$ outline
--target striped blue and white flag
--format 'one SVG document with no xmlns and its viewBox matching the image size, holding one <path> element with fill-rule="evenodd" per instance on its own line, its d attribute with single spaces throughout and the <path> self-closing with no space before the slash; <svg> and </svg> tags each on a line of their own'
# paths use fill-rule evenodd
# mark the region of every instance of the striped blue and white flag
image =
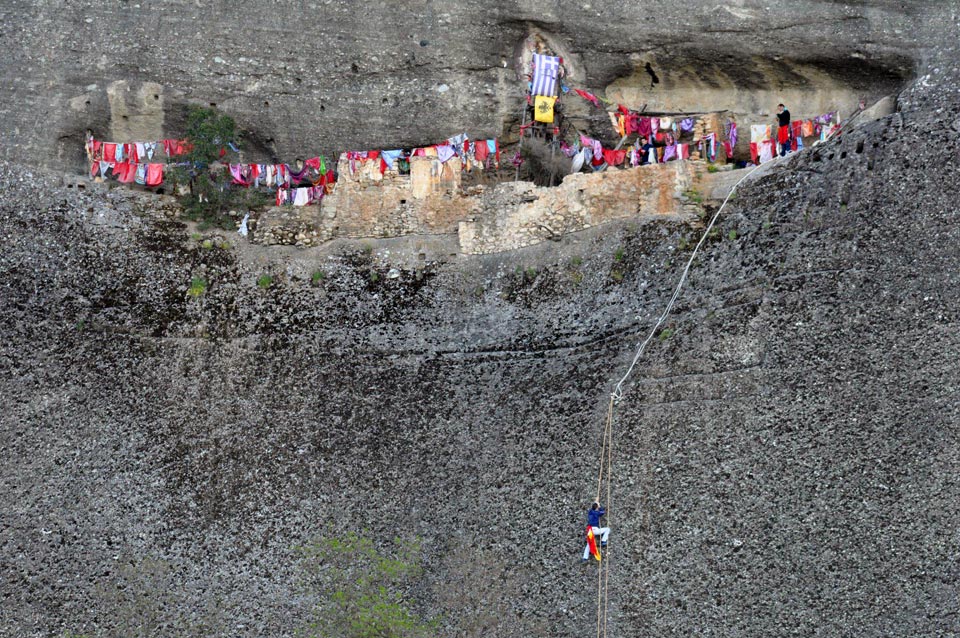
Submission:
<svg viewBox="0 0 960 638">
<path fill-rule="evenodd" d="M 531 95 L 553 96 L 557 96 L 557 82 L 560 64 L 559 57 L 539 54 L 534 54 L 534 71 Z"/>
</svg>

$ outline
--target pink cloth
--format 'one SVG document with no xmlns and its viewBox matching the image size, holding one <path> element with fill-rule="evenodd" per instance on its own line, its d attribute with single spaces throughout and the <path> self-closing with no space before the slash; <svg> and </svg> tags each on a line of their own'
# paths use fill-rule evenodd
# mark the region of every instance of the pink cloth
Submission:
<svg viewBox="0 0 960 638">
<path fill-rule="evenodd" d="M 637 131 L 639 136 L 644 137 L 648 137 L 652 135 L 652 130 L 651 119 L 648 117 L 640 117 L 637 122 Z"/>
</svg>

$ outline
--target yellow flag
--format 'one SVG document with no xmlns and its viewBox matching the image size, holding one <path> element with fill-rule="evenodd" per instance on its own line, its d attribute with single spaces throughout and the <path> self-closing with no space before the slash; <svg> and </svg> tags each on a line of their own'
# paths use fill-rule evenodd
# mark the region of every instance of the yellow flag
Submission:
<svg viewBox="0 0 960 638">
<path fill-rule="evenodd" d="M 535 98 L 534 108 L 536 121 L 544 123 L 554 123 L 554 104 L 557 98 L 555 97 L 537 95 Z"/>
</svg>

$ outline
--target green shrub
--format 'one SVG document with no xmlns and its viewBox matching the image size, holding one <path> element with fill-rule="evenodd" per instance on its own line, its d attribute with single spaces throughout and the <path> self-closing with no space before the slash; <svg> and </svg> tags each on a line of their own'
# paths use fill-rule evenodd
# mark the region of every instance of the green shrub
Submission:
<svg viewBox="0 0 960 638">
<path fill-rule="evenodd" d="M 670 338 L 673 334 L 673 330 L 669 328 L 665 328 L 659 333 L 658 337 L 660 341 L 664 341 Z"/>
<path fill-rule="evenodd" d="M 625 252 L 623 248 L 617 248 L 614 254 L 614 260 L 618 262 L 623 260 L 625 256 Z"/>
<path fill-rule="evenodd" d="M 412 595 L 423 572 L 420 562 L 421 547 L 418 541 L 405 541 L 397 537 L 391 546 L 379 548 L 371 541 L 353 532 L 338 532 L 300 548 L 301 581 L 308 597 L 317 601 L 313 607 L 307 625 L 297 634 L 309 638 L 336 636 L 344 638 L 427 638 L 435 634 L 436 624 L 422 619 L 414 611 L 417 607 Z"/>
<path fill-rule="evenodd" d="M 312 273 L 311 277 L 311 281 L 313 284 L 317 284 L 326 278 L 326 273 L 319 270 Z"/>
<path fill-rule="evenodd" d="M 193 277 L 191 280 L 191 284 L 187 292 L 192 297 L 196 298 L 201 296 L 206 290 L 208 286 L 208 282 L 202 277 Z"/>
<path fill-rule="evenodd" d="M 273 281 L 273 276 L 265 274 L 258 278 L 256 282 L 257 286 L 263 289 L 267 289 L 272 285 Z"/>
<path fill-rule="evenodd" d="M 735 229 L 731 229 L 728 233 L 728 239 L 732 241 L 737 239 L 737 232 Z"/>
<path fill-rule="evenodd" d="M 624 278 L 624 274 L 619 270 L 613 269 L 610 274 L 614 281 L 618 282 L 622 282 Z"/>
</svg>

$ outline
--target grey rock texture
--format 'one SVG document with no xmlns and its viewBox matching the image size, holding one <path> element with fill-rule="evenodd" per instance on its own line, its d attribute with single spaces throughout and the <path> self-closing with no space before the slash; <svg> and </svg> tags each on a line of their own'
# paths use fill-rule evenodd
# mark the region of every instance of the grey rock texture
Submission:
<svg viewBox="0 0 960 638">
<path fill-rule="evenodd" d="M 417 260 L 417 248 L 393 242 L 302 250 L 199 242 L 143 195 L 61 188 L 53 174 L 4 162 L 0 167 L 0 394 L 0 636 L 47 637 L 70 631 L 102 636 L 293 636 L 312 601 L 298 590 L 294 547 L 325 531 L 330 522 L 383 540 L 400 533 L 421 535 L 426 573 L 416 592 L 428 617 L 444 610 L 444 635 L 475 635 L 469 600 L 443 603 L 446 585 L 465 571 L 486 582 L 484 607 L 498 611 L 498 624 L 484 636 L 583 636 L 595 631 L 595 568 L 579 565 L 584 510 L 595 489 L 596 455 L 609 391 L 670 295 L 699 229 L 677 223 L 611 225 L 503 256 Z M 698 261 L 668 327 L 640 363 L 615 414 L 611 563 L 611 634 L 623 636 L 958 636 L 960 409 L 960 219 L 957 212 L 960 99 L 956 13 L 946 12 L 925 40 L 924 66 L 898 99 L 899 111 L 795 157 L 743 187 Z M 186 294 L 194 277 L 209 283 L 197 299 Z M 45 134 L 33 134 L 34 153 L 48 148 Z M 894 2 L 868 11 L 898 11 Z"/>
<path fill-rule="evenodd" d="M 516 80 L 523 41 L 534 33 L 564 55 L 574 84 L 600 90 L 615 82 L 624 87 L 641 85 L 656 103 L 658 91 L 675 90 L 686 103 L 705 91 L 723 90 L 711 102 L 716 110 L 734 107 L 751 92 L 770 91 L 772 103 L 759 105 L 770 113 L 778 92 L 812 94 L 819 86 L 846 87 L 868 97 L 890 91 L 916 70 L 928 41 L 918 36 L 926 18 L 950 9 L 947 2 L 901 2 L 841 3 L 830 0 L 800 0 L 784 3 L 754 0 L 732 2 L 651 0 L 639 5 L 619 0 L 534 2 L 523 0 L 382 2 L 280 1 L 248 8 L 221 1 L 168 0 L 164 2 L 7 0 L 0 8 L 5 57 L 0 66 L 0 159 L 74 171 L 83 165 L 83 132 L 90 127 L 99 138 L 123 142 L 182 135 L 187 103 L 212 104 L 235 116 L 244 130 L 246 158 L 285 160 L 321 153 L 334 157 L 343 150 L 430 144 L 466 129 L 476 136 L 515 135 L 524 85 Z M 582 117 L 578 128 L 600 134 L 610 130 L 605 117 L 571 100 L 570 114 Z"/>
</svg>

